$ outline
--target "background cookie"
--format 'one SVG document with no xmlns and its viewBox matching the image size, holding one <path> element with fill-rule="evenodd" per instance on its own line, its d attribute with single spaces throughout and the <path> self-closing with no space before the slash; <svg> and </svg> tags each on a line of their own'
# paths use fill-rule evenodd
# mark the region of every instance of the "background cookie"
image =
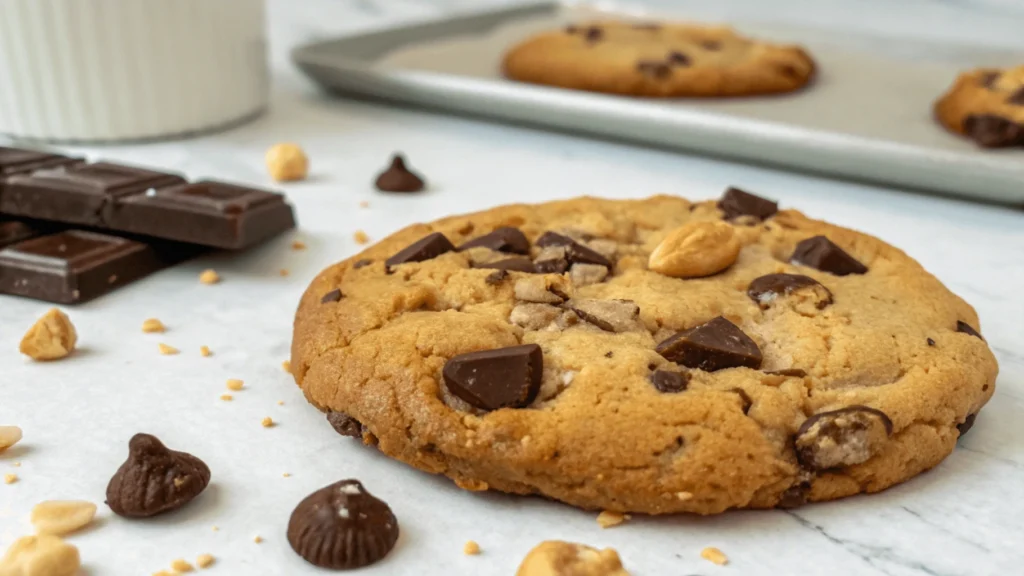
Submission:
<svg viewBox="0 0 1024 576">
<path fill-rule="evenodd" d="M 802 87 L 814 76 L 814 62 L 800 47 L 768 44 L 744 38 L 729 28 L 676 24 L 643 24 L 620 22 L 595 22 L 540 34 L 512 48 L 504 58 L 504 70 L 508 77 L 526 82 L 576 89 L 627 95 L 663 97 L 699 96 L 741 96 L 794 91 Z"/>
<path fill-rule="evenodd" d="M 961 74 L 947 93 L 935 103 L 935 116 L 950 131 L 967 136 L 983 147 L 997 147 L 1024 146 L 1024 66 L 1008 69 L 978 69 Z"/>
<path fill-rule="evenodd" d="M 940 463 L 994 391 L 996 361 L 978 332 L 975 311 L 902 252 L 869 236 L 816 221 L 739 190 L 731 190 L 716 204 L 662 196 L 636 202 L 587 198 L 536 205 L 514 205 L 406 228 L 353 258 L 326 269 L 311 283 L 296 314 L 291 367 L 308 400 L 326 413 L 335 429 L 422 470 L 450 476 L 460 488 L 544 495 L 581 507 L 653 513 L 716 513 L 731 508 L 788 506 L 884 489 Z"/>
</svg>

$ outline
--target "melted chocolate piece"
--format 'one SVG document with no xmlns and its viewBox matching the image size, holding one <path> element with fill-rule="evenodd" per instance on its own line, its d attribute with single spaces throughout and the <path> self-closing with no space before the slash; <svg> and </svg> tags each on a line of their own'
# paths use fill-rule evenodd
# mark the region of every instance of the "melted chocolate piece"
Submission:
<svg viewBox="0 0 1024 576">
<path fill-rule="evenodd" d="M 519 229 L 511 227 L 502 227 L 496 229 L 490 233 L 471 240 L 458 247 L 459 252 L 476 247 L 482 247 L 491 249 L 497 251 L 523 255 L 528 255 L 530 251 L 530 244 L 526 237 Z"/>
<path fill-rule="evenodd" d="M 662 370 L 656 370 L 650 376 L 650 380 L 653 385 L 659 392 L 666 393 L 678 393 L 686 390 L 691 377 L 689 373 L 678 372 Z"/>
<path fill-rule="evenodd" d="M 509 275 L 509 271 L 500 269 L 488 275 L 485 279 L 485 283 L 492 285 L 497 285 L 503 282 Z"/>
<path fill-rule="evenodd" d="M 790 260 L 794 264 L 810 267 L 839 276 L 844 276 L 852 274 L 865 274 L 869 269 L 826 237 L 818 235 L 804 240 L 798 243 Z"/>
<path fill-rule="evenodd" d="M 504 408 L 521 408 L 530 404 L 539 392 L 543 371 L 543 354 L 539 345 L 532 344 L 462 354 L 449 359 L 443 369 L 443 377 L 449 391 L 476 408 L 488 411 Z"/>
<path fill-rule="evenodd" d="M 784 509 L 789 509 L 796 508 L 806 503 L 811 489 L 811 483 L 808 481 L 802 481 L 795 484 L 782 493 L 776 507 Z"/>
<path fill-rule="evenodd" d="M 455 251 L 455 247 L 442 233 L 436 232 L 424 237 L 398 252 L 386 260 L 385 265 L 389 268 L 405 263 L 419 262 L 429 260 L 448 252 Z"/>
<path fill-rule="evenodd" d="M 421 177 L 408 169 L 402 154 L 394 154 L 391 163 L 385 171 L 379 174 L 375 181 L 375 185 L 378 190 L 388 192 L 411 193 L 422 191 L 425 187 L 425 182 Z"/>
<path fill-rule="evenodd" d="M 931 338 L 927 338 L 926 341 L 928 346 L 933 347 L 937 344 L 936 343 L 935 340 Z"/>
<path fill-rule="evenodd" d="M 762 361 L 762 354 L 755 342 L 744 333 L 734 324 L 720 316 L 704 324 L 680 332 L 663 341 L 656 346 L 656 351 L 667 359 L 681 365 L 710 372 L 728 368 L 738 367 L 759 368 Z"/>
<path fill-rule="evenodd" d="M 1017 105 L 1024 105 L 1024 85 L 1015 91 L 1007 98 L 1006 102 L 1010 104 Z"/>
<path fill-rule="evenodd" d="M 795 434 L 794 443 L 798 460 L 804 467 L 814 470 L 822 470 L 858 464 L 867 460 L 881 448 L 880 442 L 884 442 L 892 435 L 893 425 L 891 419 L 882 411 L 862 405 L 855 405 L 836 410 L 817 413 L 806 419 Z"/>
<path fill-rule="evenodd" d="M 718 208 L 723 211 L 725 218 L 730 220 L 742 216 L 751 216 L 762 221 L 772 216 L 778 212 L 778 203 L 752 194 L 734 187 L 729 187 L 717 203 Z"/>
<path fill-rule="evenodd" d="M 746 391 L 741 388 L 736 387 L 731 389 L 731 392 L 736 393 L 740 397 L 741 403 L 741 408 L 743 413 L 747 414 L 752 406 L 753 402 L 749 395 Z"/>
<path fill-rule="evenodd" d="M 815 305 L 819 309 L 823 309 L 832 303 L 832 295 L 830 291 L 813 278 L 802 275 L 778 273 L 779 274 L 770 274 L 756 278 L 750 283 L 747 293 L 749 297 L 760 305 L 762 309 L 767 309 L 778 296 L 785 296 L 803 288 L 818 287 L 822 292 L 822 296 Z"/>
</svg>

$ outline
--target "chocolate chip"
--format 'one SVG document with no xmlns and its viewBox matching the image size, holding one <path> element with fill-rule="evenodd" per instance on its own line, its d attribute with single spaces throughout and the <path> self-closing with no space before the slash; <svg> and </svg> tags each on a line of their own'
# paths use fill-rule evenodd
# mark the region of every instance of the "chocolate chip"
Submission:
<svg viewBox="0 0 1024 576">
<path fill-rule="evenodd" d="M 588 42 L 593 43 L 598 41 L 604 36 L 604 31 L 600 28 L 596 26 L 591 26 L 586 29 L 584 34 L 585 38 Z"/>
<path fill-rule="evenodd" d="M 511 227 L 502 227 L 496 229 L 492 232 L 469 241 L 458 247 L 458 250 L 461 251 L 476 247 L 482 247 L 491 249 L 497 251 L 525 255 L 529 254 L 530 248 L 529 242 L 525 236 L 519 229 Z"/>
<path fill-rule="evenodd" d="M 969 115 L 965 119 L 963 124 L 964 132 L 980 146 L 991 148 L 1006 147 L 1024 145 L 1024 124 L 1017 123 L 1005 118 L 993 115 Z"/>
<path fill-rule="evenodd" d="M 791 369 L 783 369 L 771 371 L 765 371 L 765 374 L 786 377 L 803 378 L 807 376 L 806 372 L 801 369 L 789 368 Z"/>
<path fill-rule="evenodd" d="M 337 302 L 342 299 L 343 295 L 340 289 L 335 289 L 326 293 L 322 296 L 321 301 L 323 303 Z"/>
<path fill-rule="evenodd" d="M 650 380 L 653 385 L 659 392 L 666 393 L 676 393 L 685 391 L 691 378 L 690 373 L 685 373 L 662 370 L 656 370 L 650 376 Z"/>
<path fill-rule="evenodd" d="M 806 503 L 811 489 L 811 483 L 805 480 L 791 486 L 780 495 L 780 500 L 776 503 L 776 507 L 786 509 L 796 508 Z"/>
<path fill-rule="evenodd" d="M 436 232 L 428 235 L 403 249 L 386 260 L 385 264 L 389 268 L 405 263 L 418 262 L 429 260 L 448 252 L 454 251 L 455 247 L 451 243 L 443 234 Z"/>
<path fill-rule="evenodd" d="M 669 360 L 688 367 L 701 369 L 709 372 L 734 367 L 760 368 L 762 355 L 756 343 L 731 322 L 720 316 L 704 324 L 680 332 L 663 341 L 656 346 L 656 351 Z"/>
<path fill-rule="evenodd" d="M 154 436 L 140 433 L 133 436 L 129 443 L 129 455 L 111 479 L 106 490 L 106 502 L 113 512 L 120 516 L 132 518 L 149 517 L 180 508 L 192 500 L 204 490 L 210 481 L 211 473 L 206 464 L 193 455 L 168 449 Z"/>
<path fill-rule="evenodd" d="M 538 238 L 535 244 L 539 247 L 543 248 L 552 247 L 564 247 L 567 261 L 571 264 L 583 263 L 586 264 L 595 264 L 611 268 L 611 263 L 606 257 L 594 250 L 577 242 L 571 238 L 554 232 L 548 231 Z"/>
<path fill-rule="evenodd" d="M 689 56 L 679 51 L 670 51 L 667 57 L 667 62 L 674 66 L 689 66 L 692 62 Z"/>
<path fill-rule="evenodd" d="M 706 40 L 699 43 L 703 48 L 710 51 L 716 51 L 721 49 L 722 43 L 718 41 L 714 40 Z"/>
<path fill-rule="evenodd" d="M 605 359 L 606 358 L 613 358 L 614 354 L 614 352 L 613 351 L 609 351 L 604 354 Z"/>
<path fill-rule="evenodd" d="M 365 428 L 359 421 L 344 413 L 339 411 L 329 411 L 326 416 L 327 420 L 337 433 L 344 436 L 348 436 L 361 439 Z"/>
<path fill-rule="evenodd" d="M 956 426 L 959 434 L 958 437 L 963 437 L 973 426 L 977 417 L 977 413 L 972 413 L 967 415 L 964 421 Z"/>
<path fill-rule="evenodd" d="M 726 219 L 734 219 L 741 216 L 752 216 L 761 221 L 769 218 L 778 212 L 778 203 L 752 194 L 734 187 L 729 187 L 717 203 L 718 208 L 722 210 Z"/>
<path fill-rule="evenodd" d="M 796 433 L 794 444 L 798 461 L 805 467 L 814 470 L 821 470 L 862 463 L 872 457 L 891 436 L 893 426 L 889 417 L 881 411 L 867 406 L 856 405 L 836 410 L 818 413 L 805 420 Z"/>
<path fill-rule="evenodd" d="M 791 263 L 810 267 L 839 276 L 844 276 L 852 274 L 865 274 L 869 269 L 826 237 L 818 235 L 804 240 L 798 243 L 790 259 Z"/>
<path fill-rule="evenodd" d="M 566 304 L 572 311 L 584 321 L 594 325 L 605 331 L 619 333 L 633 330 L 638 327 L 639 309 L 635 302 L 628 300 L 572 300 Z"/>
<path fill-rule="evenodd" d="M 780 273 L 764 275 L 753 280 L 748 287 L 747 294 L 753 300 L 763 309 L 769 309 L 779 296 L 788 296 L 797 291 L 806 290 L 814 300 L 814 306 L 818 309 L 823 309 L 833 302 L 833 298 L 831 292 L 816 280 L 805 275 L 787 274 Z"/>
<path fill-rule="evenodd" d="M 373 263 L 373 260 L 369 259 L 360 259 L 353 264 L 352 269 L 359 269 L 363 267 L 367 266 Z"/>
<path fill-rule="evenodd" d="M 984 339 L 980 333 L 967 323 L 957 320 L 956 330 L 957 332 L 964 333 L 969 335 L 974 336 L 984 341 Z"/>
<path fill-rule="evenodd" d="M 472 266 L 476 268 L 493 269 L 509 271 L 515 271 L 529 273 L 536 273 L 537 271 L 532 261 L 527 258 L 521 257 L 514 257 L 491 262 L 482 263 L 474 262 Z"/>
<path fill-rule="evenodd" d="M 485 279 L 485 283 L 492 285 L 497 285 L 503 282 L 509 275 L 509 271 L 500 269 L 488 275 Z"/>
<path fill-rule="evenodd" d="M 561 274 L 569 268 L 569 262 L 567 258 L 567 252 L 564 246 L 549 246 L 541 249 L 538 255 L 534 261 L 535 268 L 538 273 L 547 274 Z"/>
<path fill-rule="evenodd" d="M 476 408 L 489 411 L 504 408 L 521 408 L 530 404 L 535 398 L 540 388 L 543 371 L 543 352 L 536 343 L 518 346 L 460 354 L 448 360 L 443 369 L 443 377 L 449 391 Z"/>
<path fill-rule="evenodd" d="M 991 89 L 995 84 L 1001 76 L 1001 72 L 995 71 L 989 71 L 991 72 L 986 72 L 979 76 L 978 83 L 983 87 Z"/>
<path fill-rule="evenodd" d="M 418 192 L 423 190 L 425 186 L 424 180 L 419 176 L 408 169 L 401 154 L 394 154 L 391 163 L 386 170 L 378 175 L 375 184 L 378 190 L 389 192 L 401 192 L 405 193 Z"/>
<path fill-rule="evenodd" d="M 638 62 L 637 63 L 636 68 L 638 72 L 645 75 L 660 79 L 668 78 L 672 71 L 669 65 L 659 61 L 643 60 Z"/>
<path fill-rule="evenodd" d="M 935 340 L 931 338 L 927 338 L 926 341 L 928 346 L 933 347 L 937 344 L 936 343 Z"/>
<path fill-rule="evenodd" d="M 293 550 L 309 563 L 319 567 L 336 570 L 356 569 L 376 563 L 390 552 L 399 536 L 399 525 L 390 507 L 384 502 L 367 492 L 358 480 L 343 480 L 316 491 L 300 502 L 291 515 L 287 530 L 287 538 Z"/>
<path fill-rule="evenodd" d="M 1006 102 L 1010 104 L 1017 105 L 1024 105 L 1024 86 L 1019 88 L 1007 98 Z"/>
<path fill-rule="evenodd" d="M 741 388 L 732 388 L 730 391 L 737 394 L 740 397 L 743 414 L 747 414 L 752 406 L 753 402 L 749 395 L 746 391 Z"/>
</svg>

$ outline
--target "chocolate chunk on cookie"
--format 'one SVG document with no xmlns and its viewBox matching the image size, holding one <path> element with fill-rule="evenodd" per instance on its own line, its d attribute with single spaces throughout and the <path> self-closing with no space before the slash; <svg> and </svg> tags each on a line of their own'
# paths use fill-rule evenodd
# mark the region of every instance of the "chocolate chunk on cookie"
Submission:
<svg viewBox="0 0 1024 576">
<path fill-rule="evenodd" d="M 688 373 L 663 370 L 657 370 L 651 373 L 650 379 L 651 383 L 659 392 L 666 393 L 676 393 L 685 391 L 689 382 L 691 377 Z"/>
<path fill-rule="evenodd" d="M 511 227 L 500 227 L 489 233 L 469 241 L 459 246 L 458 250 L 461 251 L 476 247 L 482 247 L 501 252 L 524 255 L 528 255 L 530 251 L 530 245 L 528 240 L 524 234 L 519 229 Z"/>
<path fill-rule="evenodd" d="M 728 368 L 740 367 L 759 368 L 762 361 L 762 354 L 755 342 L 734 324 L 720 316 L 704 324 L 680 332 L 658 344 L 655 350 L 668 360 L 690 368 L 695 368 L 711 372 Z"/>
<path fill-rule="evenodd" d="M 826 237 L 822 236 L 815 236 L 799 242 L 796 247 L 790 259 L 793 264 L 810 267 L 839 276 L 844 276 L 852 274 L 865 274 L 869 269 Z"/>
<path fill-rule="evenodd" d="M 725 192 L 717 204 L 718 208 L 723 212 L 726 219 L 733 219 L 743 216 L 749 216 L 759 220 L 764 220 L 778 213 L 778 206 L 777 202 L 766 199 L 731 186 Z"/>
<path fill-rule="evenodd" d="M 535 399 L 540 387 L 543 370 L 543 353 L 536 343 L 519 346 L 461 354 L 450 359 L 444 366 L 443 375 L 446 386 L 453 394 L 476 408 L 489 411 L 504 408 L 521 408 L 527 406 Z"/>
<path fill-rule="evenodd" d="M 984 340 L 981 334 L 970 325 L 962 321 L 958 320 L 956 326 L 956 331 L 958 332 L 967 334 L 978 338 Z"/>
<path fill-rule="evenodd" d="M 473 268 L 480 268 L 493 269 L 507 271 L 514 271 L 528 273 L 536 273 L 537 269 L 532 261 L 524 257 L 513 257 L 490 262 L 473 262 Z"/>
<path fill-rule="evenodd" d="M 879 410 L 865 406 L 852 406 L 842 409 L 818 413 L 805 420 L 795 435 L 794 443 L 798 459 L 802 465 L 813 470 L 821 470 L 858 464 L 865 462 L 881 449 L 891 436 L 893 427 L 892 422 L 887 415 Z"/>
<path fill-rule="evenodd" d="M 359 421 L 343 412 L 337 411 L 329 411 L 326 416 L 329 423 L 336 432 L 341 435 L 361 439 L 365 428 Z"/>
<path fill-rule="evenodd" d="M 385 264 L 389 269 L 400 264 L 414 262 L 420 262 L 432 259 L 445 253 L 456 250 L 446 236 L 438 232 L 430 234 L 401 250 L 386 260 Z"/>
<path fill-rule="evenodd" d="M 613 265 L 605 256 L 567 236 L 549 231 L 537 239 L 536 246 L 546 249 L 553 248 L 564 248 L 564 259 L 570 264 L 593 264 L 609 268 Z"/>
<path fill-rule="evenodd" d="M 833 296 L 828 289 L 812 278 L 802 275 L 778 273 L 762 276 L 753 280 L 748 287 L 747 294 L 753 300 L 764 310 L 771 308 L 778 298 L 790 296 L 796 294 L 800 295 L 802 300 L 808 302 L 815 308 L 820 310 L 825 308 L 833 302 Z"/>
</svg>

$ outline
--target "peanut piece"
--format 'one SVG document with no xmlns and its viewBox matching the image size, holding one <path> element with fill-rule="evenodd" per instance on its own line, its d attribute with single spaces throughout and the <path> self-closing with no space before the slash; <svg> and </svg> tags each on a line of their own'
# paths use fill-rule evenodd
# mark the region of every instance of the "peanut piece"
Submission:
<svg viewBox="0 0 1024 576">
<path fill-rule="evenodd" d="M 722 566 L 728 564 L 728 558 L 720 549 L 713 547 L 706 547 L 701 552 L 701 557 L 717 565 Z"/>
<path fill-rule="evenodd" d="M 464 545 L 463 550 L 464 555 L 478 555 L 481 551 L 480 547 L 478 543 L 472 540 L 468 540 Z"/>
<path fill-rule="evenodd" d="M 42 534 L 43 535 L 22 537 L 14 542 L 0 561 L 0 574 L 16 576 L 73 576 L 80 570 L 80 556 L 76 547 L 65 542 L 57 536 Z"/>
<path fill-rule="evenodd" d="M 672 231 L 651 253 L 648 264 L 649 269 L 667 276 L 679 278 L 691 278 L 707 276 L 723 271 L 735 262 L 742 246 L 732 226 L 724 222 L 691 222 Z"/>
<path fill-rule="evenodd" d="M 600 526 L 602 528 L 610 528 L 621 524 L 627 521 L 631 516 L 622 513 L 611 511 L 602 511 L 597 517 L 596 521 Z"/>
<path fill-rule="evenodd" d="M 202 554 L 196 559 L 196 564 L 199 568 L 204 569 L 210 566 L 215 562 L 215 558 L 209 554 Z"/>
<path fill-rule="evenodd" d="M 38 533 L 62 536 L 77 531 L 91 523 L 95 516 L 97 509 L 95 504 L 85 501 L 57 501 L 53 500 L 41 502 L 32 509 L 30 520 Z"/>
<path fill-rule="evenodd" d="M 145 320 L 142 324 L 142 331 L 145 333 L 163 333 L 166 329 L 163 323 L 158 319 L 154 318 L 150 318 Z"/>
<path fill-rule="evenodd" d="M 13 446 L 22 439 L 22 430 L 16 426 L 0 426 L 0 453 Z"/>
<path fill-rule="evenodd" d="M 200 273 L 199 277 L 199 281 L 204 284 L 209 285 L 215 284 L 220 282 L 220 278 L 218 274 L 215 270 L 211 269 L 207 269 Z"/>
<path fill-rule="evenodd" d="M 599 550 L 585 545 L 559 541 L 545 541 L 530 551 L 516 572 L 516 576 L 630 576 L 624 568 L 616 551 L 612 549 Z"/>
<path fill-rule="evenodd" d="M 293 143 L 281 143 L 273 146 L 266 151 L 265 162 L 269 175 L 275 180 L 280 182 L 306 179 L 309 164 L 308 159 L 301 147 Z"/>
<path fill-rule="evenodd" d="M 77 341 L 77 333 L 69 318 L 60 310 L 53 308 L 37 321 L 26 333 L 20 343 L 19 351 L 37 361 L 56 360 L 68 356 L 73 350 Z"/>
</svg>

